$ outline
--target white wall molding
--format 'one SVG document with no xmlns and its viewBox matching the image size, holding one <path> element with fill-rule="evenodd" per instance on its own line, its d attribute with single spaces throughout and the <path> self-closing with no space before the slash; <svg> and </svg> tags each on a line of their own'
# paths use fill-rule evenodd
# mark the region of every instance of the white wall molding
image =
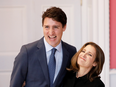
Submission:
<svg viewBox="0 0 116 87">
<path fill-rule="evenodd" d="M 0 6 L 0 32 L 1 30 L 0 34 L 1 42 L 0 49 L 1 47 L 0 52 L 14 52 L 19 51 L 21 45 L 25 43 L 27 39 L 27 35 L 26 20 L 26 7 L 24 6 Z"/>
<path fill-rule="evenodd" d="M 12 71 L 13 63 L 15 57 L 18 53 L 21 47 L 21 45 L 22 45 L 27 42 L 27 30 L 26 25 L 27 27 L 26 22 L 26 6 L 20 5 L 22 6 L 13 6 L 7 5 L 5 6 L 0 6 L 0 41 L 1 39 L 0 44 L 0 65 L 1 63 L 0 69 L 0 73 L 3 72 L 10 72 Z"/>
</svg>

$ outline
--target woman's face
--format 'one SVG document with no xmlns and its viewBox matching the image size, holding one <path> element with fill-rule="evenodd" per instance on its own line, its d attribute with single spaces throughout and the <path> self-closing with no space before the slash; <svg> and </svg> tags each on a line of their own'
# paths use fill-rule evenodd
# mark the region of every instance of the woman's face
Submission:
<svg viewBox="0 0 116 87">
<path fill-rule="evenodd" d="M 78 57 L 77 62 L 80 68 L 81 67 L 86 68 L 86 69 L 90 69 L 94 66 L 96 66 L 96 62 L 94 62 L 94 61 L 96 57 L 96 51 L 94 47 L 90 45 L 88 45 L 84 48 L 83 49 L 80 53 Z"/>
</svg>

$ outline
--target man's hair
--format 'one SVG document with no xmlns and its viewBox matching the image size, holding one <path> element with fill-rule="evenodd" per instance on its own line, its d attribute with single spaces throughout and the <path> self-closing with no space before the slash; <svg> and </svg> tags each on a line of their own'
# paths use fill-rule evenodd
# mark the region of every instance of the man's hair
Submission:
<svg viewBox="0 0 116 87">
<path fill-rule="evenodd" d="M 58 7 L 52 7 L 48 9 L 43 13 L 42 18 L 42 27 L 44 23 L 44 20 L 46 17 L 51 18 L 56 21 L 61 23 L 63 28 L 65 26 L 67 22 L 67 18 L 66 15 L 63 10 Z"/>
</svg>

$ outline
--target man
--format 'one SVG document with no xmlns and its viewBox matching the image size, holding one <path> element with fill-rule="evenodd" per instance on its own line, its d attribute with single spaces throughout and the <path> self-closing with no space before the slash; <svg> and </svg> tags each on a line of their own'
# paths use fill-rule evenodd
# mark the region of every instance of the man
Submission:
<svg viewBox="0 0 116 87">
<path fill-rule="evenodd" d="M 25 87 L 60 87 L 60 86 L 62 83 L 62 81 L 66 73 L 66 67 L 69 67 L 71 58 L 76 52 L 76 48 L 66 43 L 61 40 L 63 32 L 67 29 L 66 28 L 67 18 L 65 13 L 60 8 L 56 7 L 52 7 L 48 9 L 43 13 L 42 18 L 42 22 L 44 37 L 43 37 L 39 40 L 35 42 L 22 46 L 21 50 L 15 59 L 14 66 L 11 77 L 10 86 L 11 87 L 22 87 L 23 83 L 24 81 L 25 83 Z M 50 68 L 49 69 L 50 61 L 50 56 L 52 52 L 51 53 L 53 47 L 54 48 L 56 49 L 55 56 L 55 65 L 52 65 L 53 67 L 55 66 L 55 73 L 53 76 L 53 81 L 51 81 L 51 77 L 50 73 L 53 73 L 51 69 L 50 71 L 51 65 Z"/>
</svg>

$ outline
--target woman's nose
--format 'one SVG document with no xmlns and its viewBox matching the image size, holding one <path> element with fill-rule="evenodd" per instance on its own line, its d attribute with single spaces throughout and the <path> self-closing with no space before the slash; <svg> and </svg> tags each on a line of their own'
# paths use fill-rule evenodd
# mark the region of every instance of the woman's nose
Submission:
<svg viewBox="0 0 116 87">
<path fill-rule="evenodd" d="M 86 58 L 86 53 L 83 53 L 83 57 Z"/>
</svg>

